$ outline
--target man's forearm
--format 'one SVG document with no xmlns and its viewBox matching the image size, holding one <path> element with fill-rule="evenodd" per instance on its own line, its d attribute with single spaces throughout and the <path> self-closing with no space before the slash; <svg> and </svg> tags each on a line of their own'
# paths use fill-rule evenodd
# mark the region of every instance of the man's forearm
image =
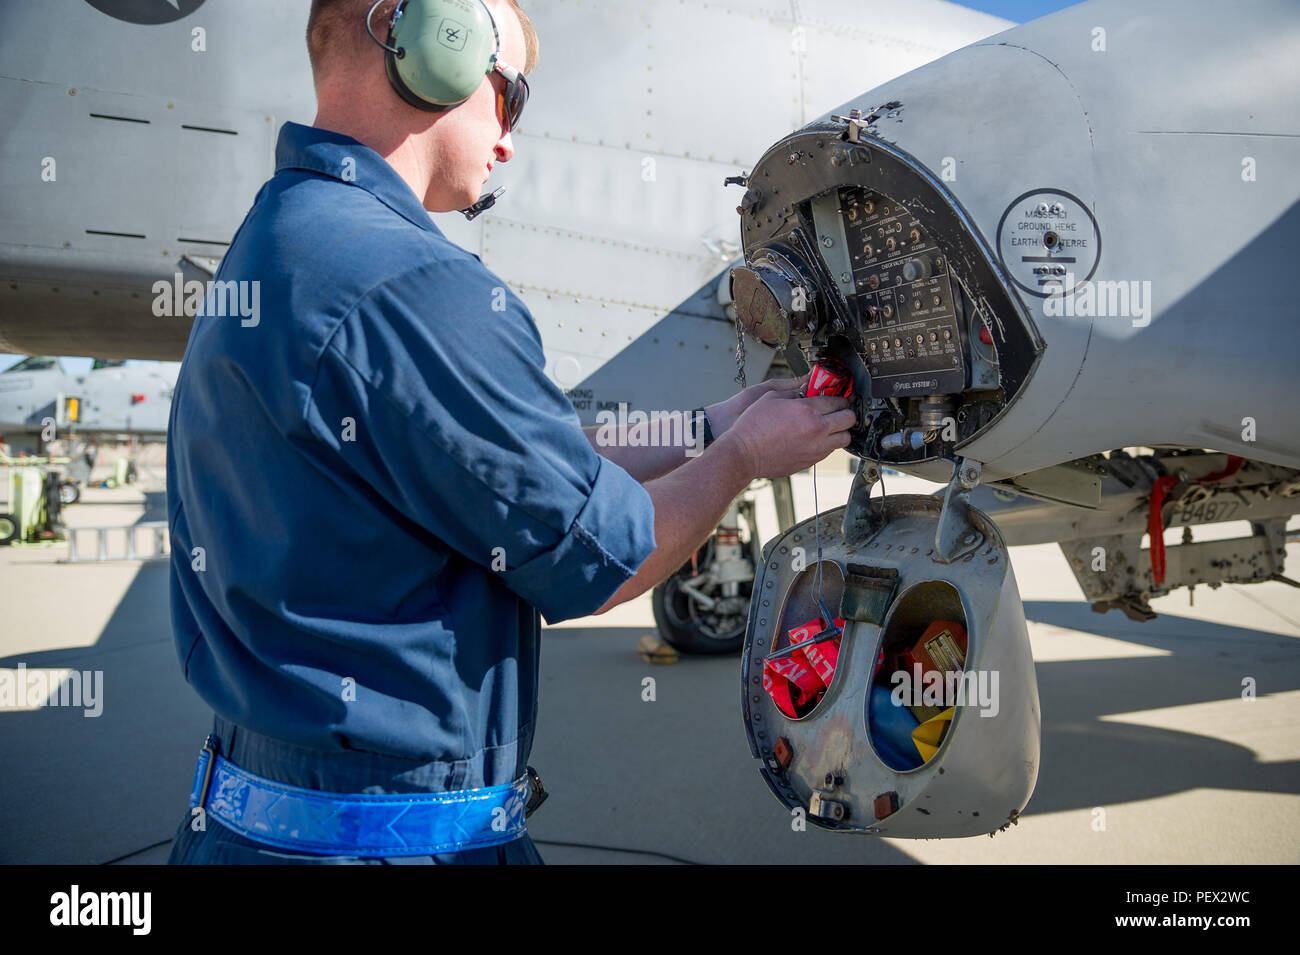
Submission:
<svg viewBox="0 0 1300 955">
<path fill-rule="evenodd" d="M 583 432 L 597 453 L 619 465 L 638 481 L 644 484 L 669 473 L 689 461 L 701 456 L 702 446 L 691 432 L 689 419 L 673 422 L 668 418 L 668 425 L 652 422 L 626 426 L 602 425 L 583 428 Z"/>
<path fill-rule="evenodd" d="M 730 502 L 745 489 L 753 478 L 753 466 L 741 441 L 733 435 L 725 435 L 715 441 L 706 452 L 658 479 L 644 484 L 654 504 L 656 548 L 631 579 L 625 582 L 596 613 L 602 613 L 651 589 L 679 568 L 708 538 L 722 518 Z"/>
</svg>

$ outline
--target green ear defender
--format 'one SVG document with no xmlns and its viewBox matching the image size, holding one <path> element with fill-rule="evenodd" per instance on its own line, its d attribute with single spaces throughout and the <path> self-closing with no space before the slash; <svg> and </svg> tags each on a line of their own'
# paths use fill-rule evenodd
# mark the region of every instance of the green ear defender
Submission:
<svg viewBox="0 0 1300 955">
<path fill-rule="evenodd" d="M 381 42 L 372 31 L 370 19 L 380 2 L 375 3 L 367 13 L 366 27 L 372 39 L 385 48 L 386 71 L 393 88 L 404 101 L 417 108 L 429 111 L 444 111 L 461 104 L 472 95 L 495 65 L 500 41 L 494 20 L 483 0 L 403 0 L 395 9 L 390 22 L 387 43 Z"/>
</svg>

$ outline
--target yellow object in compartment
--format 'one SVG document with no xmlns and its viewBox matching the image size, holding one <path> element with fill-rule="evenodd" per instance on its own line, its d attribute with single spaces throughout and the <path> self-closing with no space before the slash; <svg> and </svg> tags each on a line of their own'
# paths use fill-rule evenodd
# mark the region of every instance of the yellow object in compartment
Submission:
<svg viewBox="0 0 1300 955">
<path fill-rule="evenodd" d="M 928 761 L 937 751 L 941 744 L 955 713 L 955 707 L 950 707 L 917 726 L 912 732 L 912 740 L 923 760 Z"/>
</svg>

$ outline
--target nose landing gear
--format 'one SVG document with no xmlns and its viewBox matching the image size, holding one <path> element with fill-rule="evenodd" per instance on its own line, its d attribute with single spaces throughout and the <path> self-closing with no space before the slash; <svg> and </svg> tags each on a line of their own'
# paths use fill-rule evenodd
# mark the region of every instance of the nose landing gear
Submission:
<svg viewBox="0 0 1300 955">
<path fill-rule="evenodd" d="M 757 563 L 757 531 L 754 501 L 738 499 L 731 506 L 718 529 L 693 558 L 653 591 L 653 609 L 659 631 L 667 642 L 682 653 L 712 655 L 731 654 L 739 651 L 744 641 L 748 613 Z M 741 522 L 745 525 L 746 536 L 742 538 Z"/>
</svg>

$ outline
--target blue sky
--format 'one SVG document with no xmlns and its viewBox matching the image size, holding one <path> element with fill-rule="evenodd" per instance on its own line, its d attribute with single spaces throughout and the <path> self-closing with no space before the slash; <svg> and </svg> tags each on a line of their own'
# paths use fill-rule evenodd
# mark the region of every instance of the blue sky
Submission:
<svg viewBox="0 0 1300 955">
<path fill-rule="evenodd" d="M 960 4 L 973 9 L 1020 23 L 1035 19 L 1066 7 L 1074 5 L 1082 0 L 971 0 Z M 74 373 L 81 373 L 89 369 L 92 359 L 78 357 L 61 359 L 65 370 Z M 0 354 L 0 371 L 8 367 L 24 356 Z"/>
<path fill-rule="evenodd" d="M 969 0 L 965 2 L 954 0 L 964 6 L 1019 23 L 1035 19 L 1069 6 L 1073 6 L 1082 0 Z"/>
</svg>

